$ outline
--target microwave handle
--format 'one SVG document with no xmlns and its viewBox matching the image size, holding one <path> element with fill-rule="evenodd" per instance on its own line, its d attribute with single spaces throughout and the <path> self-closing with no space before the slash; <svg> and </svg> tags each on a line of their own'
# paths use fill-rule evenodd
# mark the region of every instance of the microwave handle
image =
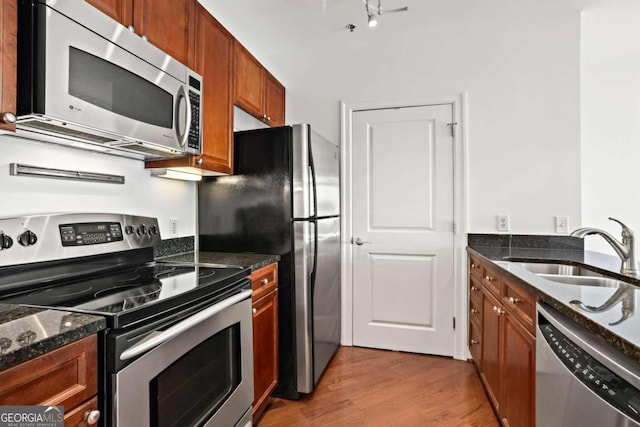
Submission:
<svg viewBox="0 0 640 427">
<path fill-rule="evenodd" d="M 252 290 L 245 290 L 237 294 L 227 298 L 220 302 L 203 310 L 173 326 L 163 331 L 150 334 L 149 338 L 145 339 L 123 352 L 119 358 L 123 361 L 132 358 L 150 350 L 177 336 L 201 322 L 209 318 L 214 316 L 233 305 L 252 296 Z"/>
<path fill-rule="evenodd" d="M 191 128 L 192 112 L 192 107 L 190 99 L 188 95 L 188 88 L 185 92 L 184 86 L 182 86 L 179 91 L 176 106 L 176 113 L 180 112 L 179 111 L 180 99 L 181 97 L 185 99 L 186 109 L 186 128 L 184 134 L 179 135 L 180 140 L 179 143 L 181 147 L 184 147 L 187 142 Z"/>
</svg>

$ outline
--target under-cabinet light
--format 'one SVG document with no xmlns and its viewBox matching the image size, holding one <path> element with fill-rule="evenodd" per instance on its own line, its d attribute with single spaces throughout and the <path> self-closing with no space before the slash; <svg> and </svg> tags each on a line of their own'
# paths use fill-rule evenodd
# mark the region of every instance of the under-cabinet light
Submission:
<svg viewBox="0 0 640 427">
<path fill-rule="evenodd" d="M 151 176 L 171 179 L 191 181 L 201 181 L 202 177 L 201 175 L 178 171 L 167 169 L 151 169 Z"/>
</svg>

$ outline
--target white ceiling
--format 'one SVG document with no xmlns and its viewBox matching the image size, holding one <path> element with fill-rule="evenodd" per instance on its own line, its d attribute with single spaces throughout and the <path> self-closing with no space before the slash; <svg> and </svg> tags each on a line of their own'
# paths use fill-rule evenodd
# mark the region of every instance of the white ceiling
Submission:
<svg viewBox="0 0 640 427">
<path fill-rule="evenodd" d="M 591 8 L 614 7 L 638 7 L 640 0 L 382 0 L 383 8 L 391 9 L 406 6 L 410 7 L 408 12 L 388 14 L 379 17 L 379 26 L 374 29 L 367 28 L 367 17 L 362 0 L 200 0 L 236 37 L 261 59 L 286 51 L 312 49 L 325 38 L 344 33 L 346 24 L 355 24 L 357 33 L 376 31 L 378 36 L 407 29 L 412 27 L 428 25 L 442 27 L 444 33 L 448 22 L 455 22 L 470 16 L 486 16 L 524 14 L 548 13 L 549 9 L 564 13 L 570 13 Z"/>
</svg>

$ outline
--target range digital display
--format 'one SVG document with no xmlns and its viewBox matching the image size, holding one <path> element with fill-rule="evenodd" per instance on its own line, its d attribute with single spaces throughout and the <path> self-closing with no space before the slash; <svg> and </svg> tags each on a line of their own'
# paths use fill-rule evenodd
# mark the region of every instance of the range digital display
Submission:
<svg viewBox="0 0 640 427">
<path fill-rule="evenodd" d="M 120 223 L 115 223 L 97 222 L 95 223 L 63 224 L 59 226 L 61 241 L 63 246 L 75 246 L 100 244 L 123 240 L 122 228 Z"/>
</svg>

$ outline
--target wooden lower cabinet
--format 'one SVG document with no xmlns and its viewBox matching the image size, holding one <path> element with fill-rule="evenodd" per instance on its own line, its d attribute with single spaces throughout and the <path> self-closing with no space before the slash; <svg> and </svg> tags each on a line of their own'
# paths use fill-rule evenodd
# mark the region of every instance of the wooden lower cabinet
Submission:
<svg viewBox="0 0 640 427">
<path fill-rule="evenodd" d="M 528 331 L 511 315 L 507 313 L 502 319 L 502 389 L 500 407 L 500 416 L 504 425 L 515 426 L 534 426 L 535 412 L 535 337 Z"/>
<path fill-rule="evenodd" d="M 253 342 L 254 364 L 254 387 L 253 422 L 256 424 L 269 402 L 270 395 L 278 384 L 278 305 L 277 282 L 277 264 L 272 264 L 252 273 L 251 277 L 253 292 Z"/>
<path fill-rule="evenodd" d="M 488 291 L 483 290 L 483 299 L 482 310 L 483 314 L 482 341 L 482 352 L 481 376 L 491 402 L 498 411 L 500 409 L 501 373 L 500 347 L 501 335 L 500 331 L 501 327 L 500 317 L 495 308 L 500 305 Z"/>
<path fill-rule="evenodd" d="M 66 427 L 91 425 L 87 421 L 97 421 L 95 410 L 98 411 L 97 392 L 97 337 L 93 335 L 62 347 L 0 372 L 0 405 L 37 405 L 64 406 Z"/>
<path fill-rule="evenodd" d="M 487 394 L 502 424 L 511 427 L 535 427 L 535 339 L 533 326 L 528 315 L 523 315 L 523 312 L 529 313 L 530 307 L 535 307 L 535 299 L 511 279 L 502 278 L 494 266 L 481 266 L 484 272 L 482 284 L 481 322 L 473 318 L 473 309 L 478 298 L 473 292 L 479 285 L 477 278 L 470 274 L 470 289 L 469 350 L 478 369 Z M 474 256 L 473 262 L 478 270 L 478 261 Z M 491 281 L 486 280 L 488 270 Z M 516 297 L 514 293 L 514 289 L 518 292 Z"/>
</svg>

